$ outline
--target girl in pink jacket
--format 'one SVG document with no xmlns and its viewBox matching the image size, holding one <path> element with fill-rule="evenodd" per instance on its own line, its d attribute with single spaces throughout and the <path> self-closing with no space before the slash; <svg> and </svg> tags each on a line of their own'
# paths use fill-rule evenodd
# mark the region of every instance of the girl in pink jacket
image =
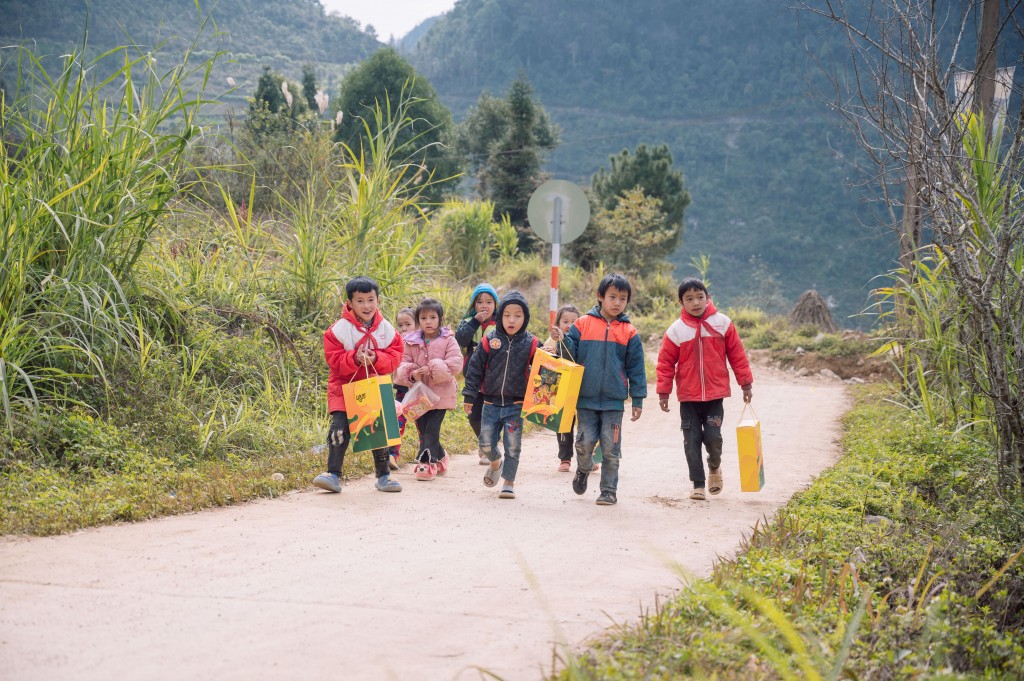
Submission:
<svg viewBox="0 0 1024 681">
<path fill-rule="evenodd" d="M 460 348 L 451 329 L 443 326 L 443 305 L 435 299 L 426 298 L 416 307 L 416 318 L 419 328 L 404 337 L 404 355 L 395 375 L 395 383 L 412 387 L 417 382 L 421 382 L 436 394 L 438 399 L 432 408 L 415 421 L 419 435 L 419 447 L 415 475 L 417 480 L 428 481 L 447 472 L 451 460 L 439 441 L 441 425 L 446 411 L 456 407 L 457 377 L 464 365 Z"/>
</svg>

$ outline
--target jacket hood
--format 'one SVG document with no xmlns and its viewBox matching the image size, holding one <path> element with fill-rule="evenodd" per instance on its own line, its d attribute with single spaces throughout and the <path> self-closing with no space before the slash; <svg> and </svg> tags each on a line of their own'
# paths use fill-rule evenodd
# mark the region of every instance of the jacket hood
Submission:
<svg viewBox="0 0 1024 681">
<path fill-rule="evenodd" d="M 421 329 L 416 329 L 403 337 L 404 342 L 413 345 L 426 345 Z M 439 338 L 443 338 L 455 335 L 454 334 L 450 327 L 444 326 L 439 331 Z"/>
<path fill-rule="evenodd" d="M 521 306 L 524 312 L 524 321 L 523 325 L 516 335 L 522 334 L 528 330 L 530 319 L 530 312 L 528 304 L 523 294 L 516 290 L 511 290 L 502 298 L 496 310 L 495 317 L 497 326 L 504 334 L 504 329 L 501 321 L 503 312 L 506 306 L 510 304 L 517 304 Z"/>
<path fill-rule="evenodd" d="M 365 329 L 372 332 L 378 327 L 383 320 L 383 317 L 379 309 L 374 311 L 374 315 L 370 322 L 368 328 L 364 321 L 358 318 L 348 302 L 346 302 L 343 309 L 342 317 L 358 328 Z"/>
<path fill-rule="evenodd" d="M 717 309 L 709 298 L 708 303 L 703 315 L 699 318 L 692 315 L 684 309 L 681 310 L 680 319 L 689 326 L 696 327 L 700 321 L 704 320 L 717 313 Z"/>
<path fill-rule="evenodd" d="M 601 314 L 600 305 L 596 305 L 585 314 L 603 319 L 603 315 Z M 624 312 L 616 317 L 616 321 L 627 323 L 631 322 L 628 315 Z"/>
<path fill-rule="evenodd" d="M 481 293 L 487 293 L 492 296 L 496 303 L 500 300 L 495 288 L 490 284 L 485 282 L 476 286 L 472 294 L 470 304 L 463 319 L 467 319 L 475 316 L 476 312 L 474 307 L 478 298 Z"/>
</svg>

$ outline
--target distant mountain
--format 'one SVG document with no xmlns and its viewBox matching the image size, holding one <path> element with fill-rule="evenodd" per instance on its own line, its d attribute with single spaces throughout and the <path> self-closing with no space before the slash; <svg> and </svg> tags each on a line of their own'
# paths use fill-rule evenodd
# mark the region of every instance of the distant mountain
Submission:
<svg viewBox="0 0 1024 681">
<path fill-rule="evenodd" d="M 668 144 L 692 194 L 682 246 L 672 257 L 681 273 L 697 254 L 711 255 L 710 278 L 719 303 L 781 294 L 790 302 L 811 286 L 836 302 L 841 317 L 863 308 L 872 277 L 889 269 L 895 259 L 895 241 L 882 229 L 865 193 L 849 185 L 860 178 L 850 165 L 859 155 L 822 103 L 809 96 L 809 83 L 823 86 L 810 58 L 844 59 L 845 43 L 832 44 L 810 17 L 787 10 L 787 0 L 641 0 L 631 3 L 607 0 L 461 0 L 422 37 L 410 59 L 460 118 L 484 89 L 501 94 L 521 70 L 530 79 L 540 100 L 563 130 L 563 140 L 547 167 L 554 176 L 586 184 L 611 155 L 642 142 Z"/>
<path fill-rule="evenodd" d="M 199 32 L 202 19 L 209 15 L 213 18 L 202 34 L 198 56 L 206 56 L 221 48 L 229 53 L 211 81 L 218 92 L 225 87 L 225 79 L 230 76 L 238 85 L 236 92 L 224 98 L 225 103 L 243 112 L 246 97 L 251 96 L 263 65 L 269 65 L 288 79 L 299 79 L 303 64 L 313 64 L 325 89 L 334 97 L 344 71 L 383 46 L 373 35 L 362 32 L 352 19 L 327 14 L 317 0 L 232 0 L 202 1 L 198 13 L 194 0 L 0 0 L 0 41 L 7 45 L 21 40 L 33 43 L 36 53 L 57 57 L 82 40 L 87 25 L 90 53 L 98 54 L 131 38 L 146 51 L 165 40 L 167 56 L 180 54 Z"/>
<path fill-rule="evenodd" d="M 401 53 L 406 54 L 416 49 L 419 42 L 428 31 L 433 24 L 443 15 L 438 15 L 428 18 L 419 23 L 403 37 L 397 41 L 396 47 Z"/>
</svg>

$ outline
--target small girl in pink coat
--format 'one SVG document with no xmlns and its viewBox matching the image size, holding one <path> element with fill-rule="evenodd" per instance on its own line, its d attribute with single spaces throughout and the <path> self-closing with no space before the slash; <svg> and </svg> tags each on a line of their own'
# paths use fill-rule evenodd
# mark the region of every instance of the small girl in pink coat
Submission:
<svg viewBox="0 0 1024 681">
<path fill-rule="evenodd" d="M 395 383 L 412 387 L 417 381 L 421 381 L 439 397 L 434 407 L 415 421 L 419 435 L 419 448 L 415 472 L 416 480 L 428 481 L 439 475 L 443 476 L 448 470 L 450 459 L 439 440 L 441 426 L 446 411 L 456 407 L 457 377 L 462 370 L 463 360 L 460 348 L 450 327 L 443 327 L 443 305 L 435 299 L 427 298 L 420 302 L 415 311 L 418 329 L 404 336 L 404 355 L 395 375 Z"/>
</svg>

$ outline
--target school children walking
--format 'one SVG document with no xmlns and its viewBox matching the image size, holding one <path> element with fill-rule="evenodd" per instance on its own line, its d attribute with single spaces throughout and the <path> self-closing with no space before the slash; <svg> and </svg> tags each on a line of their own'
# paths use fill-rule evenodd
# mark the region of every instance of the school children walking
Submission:
<svg viewBox="0 0 1024 681">
<path fill-rule="evenodd" d="M 631 399 L 631 420 L 635 421 L 641 417 L 643 400 L 647 393 L 643 350 L 640 338 L 625 312 L 631 296 L 631 285 L 624 275 L 613 273 L 602 278 L 597 290 L 598 304 L 574 323 L 565 336 L 565 348 L 574 361 L 585 366 L 577 403 L 577 421 L 578 431 L 576 440 L 577 470 L 572 482 L 574 492 L 580 496 L 587 491 L 587 477 L 593 466 L 594 449 L 600 444 L 603 455 L 600 480 L 600 494 L 595 503 L 606 506 L 616 504 L 621 452 L 622 421 L 625 400 Z M 553 328 L 552 333 L 560 337 L 561 333 Z"/>
<path fill-rule="evenodd" d="M 414 473 L 418 481 L 429 481 L 448 472 L 450 458 L 440 441 L 440 430 L 446 411 L 455 408 L 457 391 L 456 376 L 461 372 L 463 360 L 459 346 L 450 328 L 443 326 L 444 312 L 442 304 L 435 299 L 427 298 L 418 303 L 415 314 L 418 328 L 405 336 L 404 355 L 396 373 L 396 383 L 411 388 L 420 381 L 436 394 L 437 400 L 431 409 L 415 420 L 419 435 L 419 449 Z"/>
<path fill-rule="evenodd" d="M 494 287 L 488 283 L 481 283 L 474 289 L 469 307 L 455 333 L 456 339 L 464 354 L 464 369 L 480 339 L 487 333 L 488 328 L 495 325 L 495 313 L 498 303 L 498 295 Z M 477 393 L 477 398 L 468 414 L 469 423 L 475 435 L 479 438 L 481 425 L 482 407 L 482 394 Z M 490 462 L 481 454 L 480 465 L 486 465 Z"/>
<path fill-rule="evenodd" d="M 392 325 L 383 318 L 378 308 L 379 287 L 372 278 L 360 276 L 352 279 L 346 285 L 347 300 L 341 318 L 325 331 L 323 339 L 325 360 L 329 368 L 327 389 L 328 407 L 331 417 L 328 438 L 327 471 L 313 479 L 313 486 L 335 493 L 340 492 L 344 458 L 350 441 L 350 431 L 343 389 L 345 384 L 374 375 L 388 375 L 396 369 L 402 356 L 402 340 Z M 372 449 L 376 478 L 376 489 L 383 492 L 401 492 L 401 485 L 389 476 L 389 448 Z"/>
<path fill-rule="evenodd" d="M 570 472 L 574 451 L 573 447 L 575 422 L 569 431 L 564 433 L 557 433 L 558 451 L 557 455 L 559 460 L 558 472 Z M 573 304 L 567 304 L 558 309 L 555 320 L 555 326 L 563 338 L 570 328 L 580 316 L 579 310 Z M 562 344 L 550 335 L 541 348 L 557 357 L 562 357 Z"/>
<path fill-rule="evenodd" d="M 678 399 L 685 454 L 693 488 L 690 499 L 706 500 L 706 492 L 716 496 L 723 488 L 721 461 L 723 442 L 721 430 L 724 414 L 723 399 L 730 396 L 729 365 L 742 389 L 744 403 L 751 402 L 753 377 L 743 345 L 735 326 L 729 317 L 717 311 L 710 299 L 705 283 L 695 278 L 686 278 L 679 284 L 678 297 L 681 307 L 680 317 L 665 332 L 657 363 L 657 390 L 660 408 L 665 412 L 669 411 L 668 401 L 674 382 Z M 702 455 L 702 444 L 707 452 L 708 471 L 706 477 Z"/>
<path fill-rule="evenodd" d="M 499 499 L 515 499 L 515 482 L 520 456 L 523 428 L 522 405 L 528 386 L 530 367 L 538 343 L 537 338 L 527 330 L 530 317 L 529 307 L 523 295 L 517 291 L 510 291 L 501 299 L 496 316 L 498 321 L 495 329 L 484 336 L 471 357 L 466 369 L 466 379 L 463 391 L 465 412 L 469 414 L 478 400 L 482 403 L 479 442 L 481 458 L 487 461 L 488 467 L 483 480 L 486 487 L 495 487 L 500 476 L 502 482 Z M 499 435 L 503 441 L 504 457 L 498 448 Z"/>
</svg>

